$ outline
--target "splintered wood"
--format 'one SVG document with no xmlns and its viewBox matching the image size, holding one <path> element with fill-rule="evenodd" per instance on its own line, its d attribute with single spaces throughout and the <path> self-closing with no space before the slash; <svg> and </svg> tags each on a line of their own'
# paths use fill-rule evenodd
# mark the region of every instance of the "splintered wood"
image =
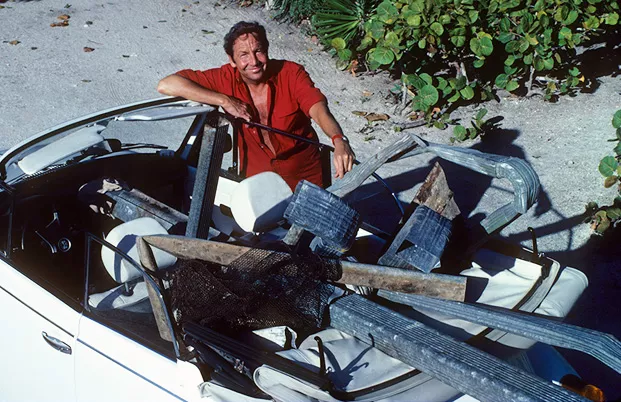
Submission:
<svg viewBox="0 0 621 402">
<path fill-rule="evenodd" d="M 420 205 L 424 205 L 450 220 L 452 220 L 461 213 L 454 199 L 454 193 L 450 189 L 444 172 L 440 165 L 436 162 L 433 168 L 427 177 L 425 181 L 418 191 L 413 201 Z"/>
</svg>

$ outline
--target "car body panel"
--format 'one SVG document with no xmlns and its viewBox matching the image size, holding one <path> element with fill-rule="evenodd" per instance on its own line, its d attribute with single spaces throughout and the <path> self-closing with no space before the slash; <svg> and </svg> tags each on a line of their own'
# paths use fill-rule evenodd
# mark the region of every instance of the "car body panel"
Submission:
<svg viewBox="0 0 621 402">
<path fill-rule="evenodd" d="M 85 316 L 82 316 L 75 354 L 76 362 L 76 392 L 78 401 L 100 401 L 105 402 L 114 400 L 187 401 L 187 389 L 181 389 L 176 361 L 162 355 Z M 194 375 L 196 383 L 194 393 L 202 380 L 198 381 Z M 102 379 L 105 379 L 106 386 L 102 386 Z"/>
<path fill-rule="evenodd" d="M 0 261 L 0 325 L 3 330 L 2 340 L 3 346 L 0 350 L 0 388 L 2 392 L 0 399 L 10 401 L 75 401 L 74 374 L 75 342 L 80 314 L 13 268 L 4 261 Z M 51 340 L 61 342 L 71 350 L 68 354 L 56 349 L 45 340 L 44 336 Z"/>
</svg>

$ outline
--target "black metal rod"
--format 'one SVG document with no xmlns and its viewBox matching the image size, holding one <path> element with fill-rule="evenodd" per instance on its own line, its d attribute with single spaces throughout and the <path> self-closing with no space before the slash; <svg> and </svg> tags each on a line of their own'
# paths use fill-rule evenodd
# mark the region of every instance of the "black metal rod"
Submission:
<svg viewBox="0 0 621 402">
<path fill-rule="evenodd" d="M 532 262 L 538 263 L 539 261 L 539 256 L 537 238 L 534 228 L 530 227 L 526 228 L 531 234 L 532 245 L 533 251 L 533 260 Z"/>
<path fill-rule="evenodd" d="M 236 123 L 245 124 L 249 126 L 263 129 L 316 146 L 321 150 L 326 148 L 333 152 L 335 151 L 334 147 L 322 143 L 318 141 L 311 140 L 285 131 L 268 126 L 263 124 L 245 120 L 225 113 L 219 113 L 225 118 L 232 122 Z M 406 215 L 405 214 L 404 208 L 395 193 L 385 180 L 375 172 L 371 175 L 384 186 L 389 191 L 395 202 L 402 216 Z M 358 160 L 354 158 L 354 164 L 361 164 Z"/>
<path fill-rule="evenodd" d="M 5 253 L 5 257 L 9 259 L 11 258 L 12 250 L 12 239 L 13 221 L 13 217 L 15 206 L 15 189 L 10 185 L 1 180 L 0 181 L 0 188 L 6 192 L 10 198 L 9 212 L 8 217 L 8 224 L 7 243 Z"/>
</svg>

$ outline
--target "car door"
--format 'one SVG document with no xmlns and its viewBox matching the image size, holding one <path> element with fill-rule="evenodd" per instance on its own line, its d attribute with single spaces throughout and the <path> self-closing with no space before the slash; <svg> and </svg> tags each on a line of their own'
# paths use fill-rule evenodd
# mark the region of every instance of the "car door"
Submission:
<svg viewBox="0 0 621 402">
<path fill-rule="evenodd" d="M 0 262 L 0 331 L 2 332 L 0 348 L 0 401 L 75 401 L 74 367 L 75 337 L 77 333 L 80 313 L 14 268 L 4 258 Z"/>
<path fill-rule="evenodd" d="M 187 400 L 182 394 L 176 359 L 168 355 L 162 354 L 161 350 L 156 351 L 118 331 L 106 325 L 106 321 L 91 318 L 85 315 L 80 319 L 80 328 L 76 346 L 76 386 L 77 400 L 86 402 L 131 401 L 182 401 Z M 195 385 L 198 386 L 202 381 L 199 377 Z"/>
<path fill-rule="evenodd" d="M 76 390 L 77 400 L 86 402 L 131 401 L 184 401 L 199 396 L 198 387 L 203 381 L 202 376 L 196 366 L 185 362 L 177 362 L 175 347 L 172 342 L 161 338 L 149 299 L 144 292 L 137 290 L 144 285 L 144 277 L 133 285 L 132 291 L 123 292 L 127 283 L 92 295 L 90 291 L 94 283 L 88 279 L 86 308 L 80 320 L 78 337 L 76 343 Z M 101 257 L 100 253 L 94 253 L 86 257 L 89 262 L 87 279 L 104 267 L 98 262 Z M 112 303 L 113 307 L 93 302 L 96 297 L 109 301 L 118 297 L 118 304 Z M 125 259 L 117 251 L 113 250 L 116 259 Z M 93 235 L 91 240 L 107 247 Z"/>
</svg>

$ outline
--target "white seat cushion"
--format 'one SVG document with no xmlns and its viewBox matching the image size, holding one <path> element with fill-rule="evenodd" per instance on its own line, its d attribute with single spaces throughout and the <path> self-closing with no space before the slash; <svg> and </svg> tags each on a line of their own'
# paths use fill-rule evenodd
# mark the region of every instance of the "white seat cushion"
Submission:
<svg viewBox="0 0 621 402">
<path fill-rule="evenodd" d="M 132 283 L 129 287 L 131 294 L 126 293 L 125 284 L 104 292 L 90 295 L 87 301 L 91 307 L 101 311 L 105 310 L 122 309 L 128 311 L 140 313 L 149 313 L 152 311 L 150 303 L 147 301 L 148 297 L 147 287 L 144 281 Z"/>
<path fill-rule="evenodd" d="M 238 184 L 231 195 L 231 211 L 236 222 L 245 232 L 263 232 L 273 229 L 283 219 L 283 215 L 289 203 L 291 197 L 293 193 L 285 181 L 277 174 L 273 172 L 263 172 L 246 179 Z"/>
<path fill-rule="evenodd" d="M 121 224 L 110 231 L 105 240 L 125 253 L 137 262 L 139 262 L 139 257 L 136 245 L 136 237 L 146 235 L 167 234 L 167 231 L 155 219 L 148 217 L 143 217 Z M 118 283 L 123 283 L 142 276 L 141 272 L 128 262 L 122 259 L 119 255 L 106 246 L 102 247 L 101 255 L 103 263 L 111 277 Z M 165 268 L 172 265 L 176 262 L 176 258 L 170 254 L 153 247 L 153 252 L 158 268 Z"/>
</svg>

